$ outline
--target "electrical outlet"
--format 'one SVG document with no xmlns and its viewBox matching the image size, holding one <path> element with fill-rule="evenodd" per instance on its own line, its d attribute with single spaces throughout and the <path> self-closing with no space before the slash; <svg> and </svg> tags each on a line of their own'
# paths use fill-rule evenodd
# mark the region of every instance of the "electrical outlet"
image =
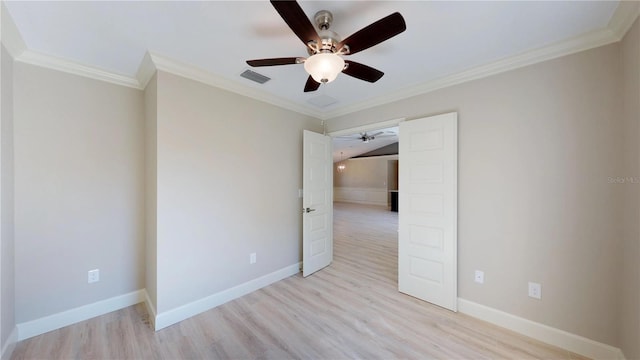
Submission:
<svg viewBox="0 0 640 360">
<path fill-rule="evenodd" d="M 474 279 L 476 283 L 483 284 L 484 282 L 484 272 L 476 269 Z"/>
<path fill-rule="evenodd" d="M 94 283 L 99 281 L 100 279 L 99 269 L 96 269 L 88 271 L 88 283 Z"/>
<path fill-rule="evenodd" d="M 251 264 L 255 264 L 257 261 L 257 257 L 256 253 L 252 253 L 251 252 L 250 257 L 249 263 Z"/>
<path fill-rule="evenodd" d="M 541 284 L 532 282 L 528 282 L 528 296 L 533 298 L 540 299 L 541 299 Z"/>
</svg>

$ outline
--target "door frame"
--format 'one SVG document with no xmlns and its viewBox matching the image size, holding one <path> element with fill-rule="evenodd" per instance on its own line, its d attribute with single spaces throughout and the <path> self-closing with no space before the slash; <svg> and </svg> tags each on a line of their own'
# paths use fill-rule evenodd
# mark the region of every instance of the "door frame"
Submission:
<svg viewBox="0 0 640 360">
<path fill-rule="evenodd" d="M 356 127 L 339 130 L 328 132 L 326 135 L 333 138 L 335 137 L 355 134 L 363 132 L 368 132 L 381 129 L 397 126 L 402 122 L 406 120 L 406 118 L 398 118 L 396 119 L 388 120 Z"/>
</svg>

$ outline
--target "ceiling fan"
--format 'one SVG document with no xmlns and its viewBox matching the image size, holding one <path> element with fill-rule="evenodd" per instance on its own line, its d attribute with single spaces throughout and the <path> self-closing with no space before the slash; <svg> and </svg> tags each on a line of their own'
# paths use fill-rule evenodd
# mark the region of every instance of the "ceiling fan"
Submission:
<svg viewBox="0 0 640 360">
<path fill-rule="evenodd" d="M 357 134 L 346 136 L 341 136 L 337 137 L 337 139 L 342 140 L 356 140 L 358 139 L 365 143 L 369 143 L 368 142 L 376 139 L 376 137 L 383 136 L 381 137 L 390 136 L 395 136 L 392 133 L 384 135 L 385 133 L 384 131 L 380 131 L 378 132 L 373 134 L 369 134 L 366 132 L 364 132 Z"/>
<path fill-rule="evenodd" d="M 310 74 L 304 88 L 304 92 L 316 91 L 321 84 L 325 84 L 334 80 L 340 72 L 359 79 L 373 83 L 380 79 L 384 73 L 372 67 L 352 61 L 344 60 L 342 56 L 356 53 L 378 44 L 406 30 L 406 25 L 404 19 L 400 13 L 396 12 L 365 27 L 343 40 L 334 32 L 329 30 L 333 17 L 330 11 L 322 10 L 315 14 L 314 19 L 319 31 L 316 30 L 299 5 L 295 0 L 270 0 L 272 5 L 295 34 L 306 46 L 309 57 L 289 57 L 248 60 L 247 64 L 253 67 L 298 64 L 303 64 L 306 71 Z"/>
</svg>

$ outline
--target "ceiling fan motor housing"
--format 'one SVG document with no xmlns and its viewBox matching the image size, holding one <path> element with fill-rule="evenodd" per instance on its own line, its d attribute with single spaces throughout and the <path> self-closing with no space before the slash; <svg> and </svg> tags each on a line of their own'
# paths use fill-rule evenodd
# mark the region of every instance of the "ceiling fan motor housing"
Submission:
<svg viewBox="0 0 640 360">
<path fill-rule="evenodd" d="M 314 40 L 308 43 L 308 52 L 310 56 L 318 53 L 337 53 L 339 49 L 336 48 L 341 41 L 340 35 L 329 29 L 333 20 L 333 14 L 326 10 L 321 10 L 315 14 L 314 19 L 319 30 L 318 33 L 321 43 L 317 45 Z"/>
<path fill-rule="evenodd" d="M 333 20 L 333 16 L 331 12 L 326 10 L 320 10 L 314 15 L 314 19 L 317 26 L 320 30 L 324 30 L 329 29 L 331 24 Z"/>
</svg>

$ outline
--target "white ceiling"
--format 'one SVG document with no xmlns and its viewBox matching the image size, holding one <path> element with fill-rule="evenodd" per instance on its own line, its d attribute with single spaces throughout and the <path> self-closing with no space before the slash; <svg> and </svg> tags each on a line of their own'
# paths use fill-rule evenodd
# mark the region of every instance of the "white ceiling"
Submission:
<svg viewBox="0 0 640 360">
<path fill-rule="evenodd" d="M 317 10 L 326 9 L 334 13 L 332 29 L 345 37 L 376 20 L 398 10 L 408 23 L 405 32 L 381 44 L 349 57 L 349 59 L 377 68 L 386 75 L 373 85 L 342 74 L 336 80 L 313 93 L 302 93 L 307 76 L 302 65 L 252 68 L 273 79 L 262 86 L 238 76 L 248 67 L 244 60 L 261 58 L 306 56 L 305 48 L 267 1 L 211 1 L 191 2 L 175 1 L 111 2 L 107 1 L 61 2 L 53 1 L 41 2 L 7 1 L 6 6 L 29 51 L 67 60 L 131 78 L 135 81 L 138 70 L 147 51 L 206 71 L 252 92 L 283 100 L 320 117 L 391 95 L 455 74 L 608 27 L 619 1 L 484 1 L 462 2 L 414 1 L 300 1 L 301 6 L 311 19 Z M 330 102 L 330 98 L 339 99 L 336 103 L 321 108 L 309 102 L 320 96 L 320 103 Z"/>
</svg>

